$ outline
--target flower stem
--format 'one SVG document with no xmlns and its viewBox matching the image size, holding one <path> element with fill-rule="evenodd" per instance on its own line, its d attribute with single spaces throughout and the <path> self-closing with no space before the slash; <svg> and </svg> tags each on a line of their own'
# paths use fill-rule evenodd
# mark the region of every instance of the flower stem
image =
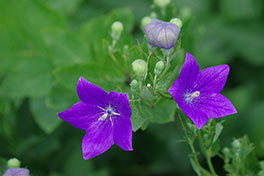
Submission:
<svg viewBox="0 0 264 176">
<path fill-rule="evenodd" d="M 198 131 L 198 135 L 200 146 L 202 151 L 205 156 L 207 164 L 209 168 L 209 169 L 213 176 L 218 176 L 215 171 L 213 165 L 211 161 L 211 152 L 205 148 L 205 143 L 200 132 L 201 131 Z"/>
<path fill-rule="evenodd" d="M 165 75 L 169 69 L 170 65 L 170 58 L 171 57 L 167 56 L 167 60 L 165 69 L 164 70 L 160 76 L 160 79 L 162 79 Z"/>
<path fill-rule="evenodd" d="M 208 166 L 210 171 L 213 175 L 213 176 L 217 176 L 216 172 L 215 171 L 211 161 L 211 157 L 207 154 L 205 155 Z"/>
</svg>

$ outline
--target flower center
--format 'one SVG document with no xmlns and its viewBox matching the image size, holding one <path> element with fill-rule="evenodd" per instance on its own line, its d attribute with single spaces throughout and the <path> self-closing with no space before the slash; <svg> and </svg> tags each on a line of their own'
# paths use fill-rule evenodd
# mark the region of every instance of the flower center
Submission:
<svg viewBox="0 0 264 176">
<path fill-rule="evenodd" d="M 103 110 L 103 115 L 101 116 L 100 117 L 98 120 L 104 120 L 108 118 L 109 117 L 112 123 L 112 116 L 116 116 L 121 114 L 117 113 L 116 113 L 114 108 L 110 105 L 106 108 L 103 108 L 98 106 L 99 109 Z"/>
<path fill-rule="evenodd" d="M 187 103 L 191 103 L 193 100 L 194 99 L 200 96 L 200 92 L 198 91 L 196 91 L 192 93 L 186 93 L 184 96 L 184 98 Z"/>
</svg>

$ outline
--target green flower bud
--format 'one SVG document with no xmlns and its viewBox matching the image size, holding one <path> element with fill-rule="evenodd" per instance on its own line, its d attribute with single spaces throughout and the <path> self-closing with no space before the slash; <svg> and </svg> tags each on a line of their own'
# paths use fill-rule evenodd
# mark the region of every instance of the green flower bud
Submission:
<svg viewBox="0 0 264 176">
<path fill-rule="evenodd" d="M 175 24 L 179 27 L 181 28 L 183 24 L 181 20 L 182 19 L 176 18 L 174 18 L 170 20 L 170 22 Z"/>
<path fill-rule="evenodd" d="M 156 63 L 154 71 L 154 74 L 158 76 L 159 75 L 160 75 L 164 68 L 164 62 L 162 61 L 160 61 Z"/>
<path fill-rule="evenodd" d="M 228 157 L 230 153 L 230 151 L 226 146 L 222 151 L 225 157 Z"/>
<path fill-rule="evenodd" d="M 153 11 L 150 15 L 150 17 L 155 18 L 157 18 L 158 17 L 156 13 L 154 12 Z"/>
<path fill-rule="evenodd" d="M 154 4 L 161 8 L 163 8 L 170 4 L 171 0 L 154 0 Z"/>
<path fill-rule="evenodd" d="M 145 26 L 152 22 L 152 18 L 148 16 L 146 16 L 142 18 L 141 23 L 142 26 Z"/>
<path fill-rule="evenodd" d="M 132 64 L 133 70 L 136 76 L 139 80 L 143 80 L 146 74 L 147 70 L 147 65 L 145 61 L 140 59 L 135 60 Z"/>
<path fill-rule="evenodd" d="M 235 139 L 232 143 L 232 146 L 235 151 L 238 151 L 239 150 L 241 145 L 239 140 Z"/>
<path fill-rule="evenodd" d="M 114 40 L 118 40 L 119 39 L 121 34 L 123 30 L 123 24 L 119 21 L 117 21 L 113 23 L 111 27 L 112 28 L 111 35 Z"/>
<path fill-rule="evenodd" d="M 138 91 L 139 85 L 138 81 L 134 79 L 135 80 L 132 80 L 131 84 L 130 82 L 131 91 L 134 93 Z"/>
<path fill-rule="evenodd" d="M 21 164 L 21 162 L 16 158 L 12 158 L 8 160 L 7 165 L 9 168 L 19 168 Z"/>
</svg>

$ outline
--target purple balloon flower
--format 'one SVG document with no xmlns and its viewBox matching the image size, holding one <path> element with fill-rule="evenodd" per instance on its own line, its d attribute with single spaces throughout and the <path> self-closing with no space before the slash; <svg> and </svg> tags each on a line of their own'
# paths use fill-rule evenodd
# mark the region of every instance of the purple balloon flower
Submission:
<svg viewBox="0 0 264 176">
<path fill-rule="evenodd" d="M 166 22 L 159 20 L 153 18 L 151 23 L 145 26 L 144 29 L 146 31 L 148 43 L 153 46 L 155 47 L 159 47 L 167 50 L 173 48 L 178 38 L 179 32 L 180 32 L 180 28 L 175 24 L 174 23 Z"/>
<path fill-rule="evenodd" d="M 8 169 L 4 174 L 3 176 L 29 176 L 29 170 L 24 168 L 8 168 Z"/>
<path fill-rule="evenodd" d="M 84 159 L 90 159 L 106 151 L 115 143 L 124 150 L 129 151 L 133 151 L 132 144 L 132 126 L 130 117 L 132 113 L 127 94 L 123 93 L 112 92 L 108 93 L 99 87 L 95 85 L 80 77 L 77 86 L 77 92 L 79 97 L 81 101 L 79 102 L 69 109 L 65 111 L 58 114 L 58 116 L 75 127 L 84 130 L 86 130 L 86 134 L 83 139 L 82 143 L 82 147 L 83 155 Z"/>
<path fill-rule="evenodd" d="M 228 76 L 229 70 L 229 65 L 221 65 L 207 68 L 203 70 L 199 71 L 199 66 L 197 62 L 193 56 L 186 52 L 185 62 L 183 66 L 179 77 L 168 91 L 173 97 L 183 111 L 194 123 L 199 130 L 207 123 L 209 118 L 218 118 L 233 114 L 238 112 L 236 110 L 230 101 L 220 93 L 224 87 Z"/>
</svg>

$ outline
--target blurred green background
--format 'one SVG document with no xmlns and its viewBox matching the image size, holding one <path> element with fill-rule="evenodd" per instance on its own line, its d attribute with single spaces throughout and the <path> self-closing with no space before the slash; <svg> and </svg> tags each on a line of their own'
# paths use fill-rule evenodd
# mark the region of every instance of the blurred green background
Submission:
<svg viewBox="0 0 264 176">
<path fill-rule="evenodd" d="M 68 108 L 78 101 L 76 90 L 76 84 L 79 76 L 82 76 L 107 90 L 120 90 L 116 85 L 122 85 L 125 90 L 129 88 L 126 82 L 129 78 L 117 69 L 105 50 L 107 41 L 110 41 L 110 29 L 112 22 L 118 20 L 123 22 L 125 31 L 118 42 L 119 47 L 126 44 L 130 47 L 136 44 L 136 40 L 143 41 L 144 35 L 139 24 L 143 17 L 151 13 L 152 0 L 0 0 L 0 175 L 5 168 L 6 159 L 17 157 L 22 162 L 22 166 L 28 168 L 33 176 L 89 176 L 128 175 L 147 176 L 151 175 L 168 176 L 195 175 L 189 163 L 188 156 L 190 152 L 187 144 L 176 142 L 182 137 L 183 133 L 177 118 L 172 122 L 164 124 L 152 124 L 144 131 L 140 130 L 134 133 L 133 140 L 134 152 L 126 152 L 115 146 L 105 153 L 91 160 L 86 161 L 82 160 L 81 141 L 86 132 L 77 129 L 59 119 L 56 114 Z M 222 136 L 220 137 L 222 146 L 227 146 L 234 137 L 242 137 L 245 133 L 256 146 L 255 151 L 259 159 L 264 159 L 264 11 L 264 0 L 175 0 L 171 2 L 176 9 L 175 13 L 183 20 L 183 27 L 181 33 L 182 47 L 195 56 L 199 63 L 201 68 L 225 63 L 230 65 L 231 71 L 223 94 L 229 98 L 237 109 L 238 114 L 224 118 L 225 122 Z M 224 174 L 221 160 L 215 156 L 213 161 L 218 173 Z M 131 69 L 129 65 L 124 65 L 124 69 Z M 138 58 L 130 57 L 131 61 Z"/>
</svg>

